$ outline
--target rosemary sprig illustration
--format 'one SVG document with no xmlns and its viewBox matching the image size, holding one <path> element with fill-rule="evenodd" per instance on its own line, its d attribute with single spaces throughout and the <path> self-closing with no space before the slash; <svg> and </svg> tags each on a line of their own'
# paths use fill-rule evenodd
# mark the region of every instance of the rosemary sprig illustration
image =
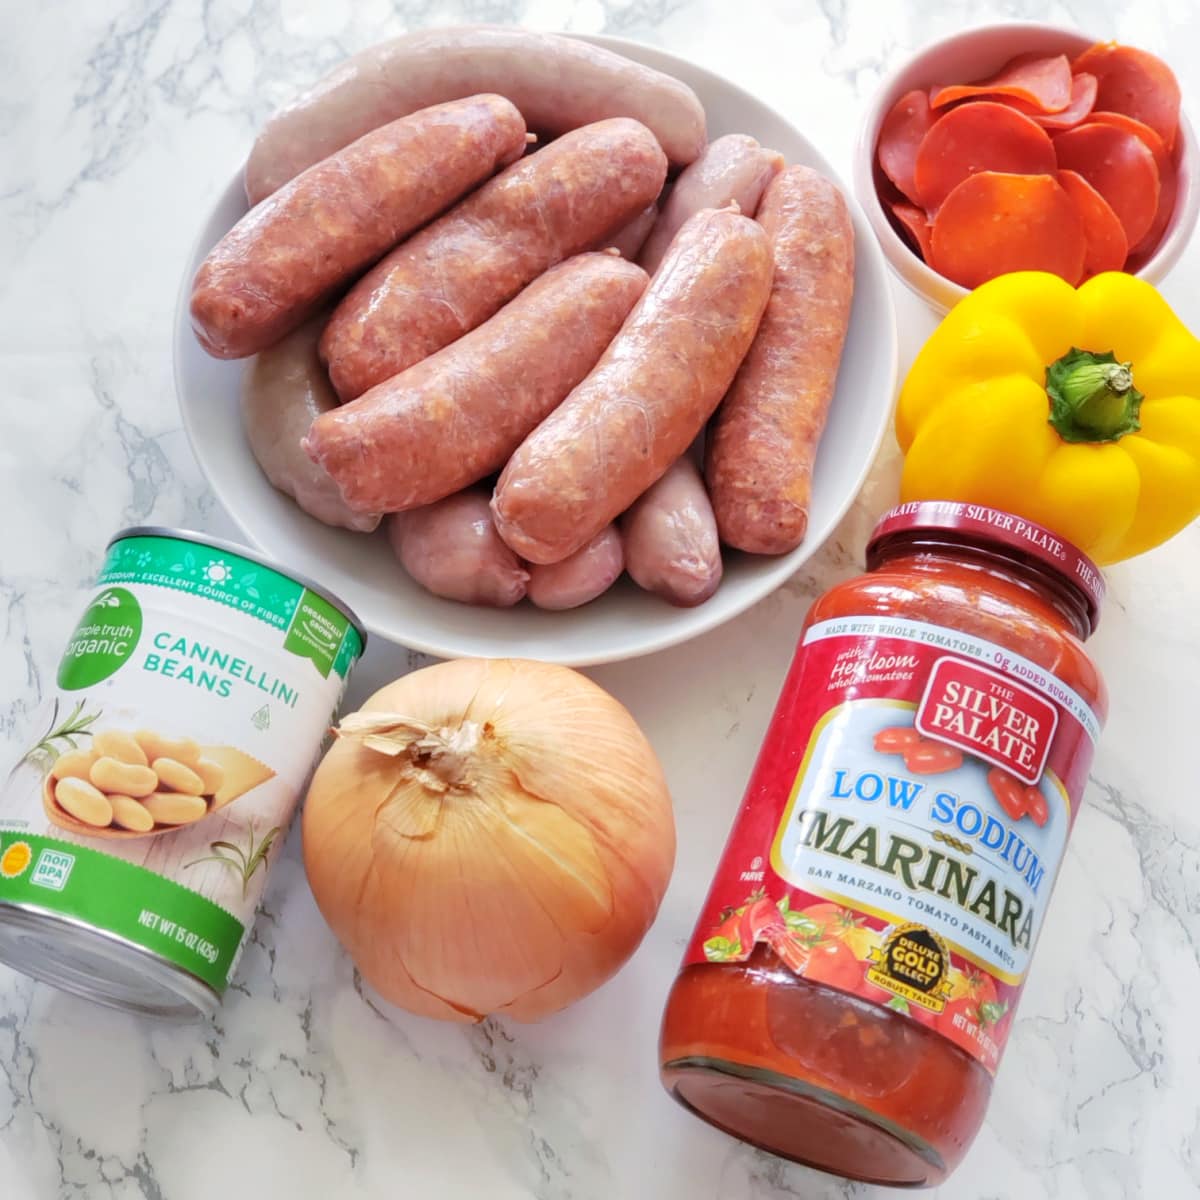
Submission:
<svg viewBox="0 0 1200 1200">
<path fill-rule="evenodd" d="M 79 739 L 93 737 L 91 727 L 101 714 L 100 712 L 84 714 L 85 701 L 79 701 L 65 719 L 59 724 L 60 704 L 55 698 L 47 732 L 26 753 L 20 761 L 24 763 L 32 763 L 36 760 L 42 760 L 49 768 L 68 747 L 73 750 L 79 748 Z"/>
<path fill-rule="evenodd" d="M 256 847 L 254 827 L 251 823 L 248 836 L 248 846 L 244 849 L 231 842 L 220 840 L 209 843 L 213 853 L 185 864 L 185 869 L 205 862 L 220 862 L 241 878 L 243 900 L 247 897 L 250 880 L 263 865 L 281 828 L 277 826 L 270 829 Z"/>
</svg>

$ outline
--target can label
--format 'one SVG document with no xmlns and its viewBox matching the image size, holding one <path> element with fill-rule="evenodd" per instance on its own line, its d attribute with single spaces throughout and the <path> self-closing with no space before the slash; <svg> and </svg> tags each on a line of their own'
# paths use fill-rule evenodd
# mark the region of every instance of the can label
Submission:
<svg viewBox="0 0 1200 1200">
<path fill-rule="evenodd" d="M 1002 646 L 938 625 L 890 618 L 858 617 L 816 623 L 802 641 L 686 958 L 687 963 L 741 962 L 764 943 L 797 975 L 900 1012 L 948 1037 L 993 1072 L 997 1066 L 1086 779 L 1101 721 L 1084 699 L 1053 674 Z"/>
<path fill-rule="evenodd" d="M 99 582 L 65 649 L 37 742 L 28 749 L 0 791 L 0 903 L 20 904 L 70 917 L 151 951 L 221 992 L 229 981 L 264 887 L 270 858 L 278 847 L 363 644 L 357 629 L 332 603 L 293 579 L 232 552 L 169 536 L 136 535 L 111 545 Z"/>
</svg>

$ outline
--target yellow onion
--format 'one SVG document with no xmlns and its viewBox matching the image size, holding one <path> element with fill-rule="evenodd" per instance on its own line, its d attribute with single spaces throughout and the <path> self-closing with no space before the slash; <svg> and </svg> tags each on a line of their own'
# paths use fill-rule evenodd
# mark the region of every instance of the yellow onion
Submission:
<svg viewBox="0 0 1200 1200">
<path fill-rule="evenodd" d="M 337 727 L 338 737 L 313 777 L 303 816 L 304 861 L 317 904 L 366 980 L 389 1002 L 416 1013 L 451 1020 L 477 1020 L 493 1012 L 532 1022 L 573 1002 L 608 979 L 636 949 L 656 915 L 674 863 L 675 838 L 669 793 L 656 755 L 626 709 L 597 685 L 569 668 L 529 661 L 469 659 L 440 664 L 412 673 L 382 689 Z"/>
</svg>

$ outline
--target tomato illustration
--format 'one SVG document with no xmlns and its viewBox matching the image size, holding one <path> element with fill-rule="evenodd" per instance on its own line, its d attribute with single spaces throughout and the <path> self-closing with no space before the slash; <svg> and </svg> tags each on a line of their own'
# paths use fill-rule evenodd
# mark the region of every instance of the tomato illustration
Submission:
<svg viewBox="0 0 1200 1200">
<path fill-rule="evenodd" d="M 1019 821 L 1026 813 L 1027 800 L 1021 783 L 1010 773 L 998 767 L 992 767 L 987 773 L 987 782 L 995 798 L 1010 819 Z"/>
<path fill-rule="evenodd" d="M 1006 1044 L 1014 1017 L 1014 1010 L 1003 1004 L 1003 1013 L 995 1024 L 989 1027 L 992 1036 L 1001 1048 Z"/>
<path fill-rule="evenodd" d="M 789 926 L 795 934 L 815 940 L 835 937 L 847 944 L 858 959 L 866 960 L 872 950 L 880 945 L 880 934 L 865 925 L 862 918 L 834 903 L 822 902 L 808 906 L 789 917 Z"/>
<path fill-rule="evenodd" d="M 777 904 L 758 892 L 753 895 L 740 907 L 727 913 L 703 944 L 706 958 L 711 962 L 745 962 L 758 942 L 771 941 L 770 934 L 786 934 L 787 928 L 784 917 Z"/>
<path fill-rule="evenodd" d="M 1049 814 L 1046 800 L 1040 788 L 1035 785 L 1029 785 L 1024 790 L 1024 800 L 1025 810 L 1038 827 L 1044 827 L 1048 820 Z"/>
<path fill-rule="evenodd" d="M 995 798 L 1010 818 L 1017 821 L 1027 815 L 1040 827 L 1046 825 L 1049 815 L 1046 799 L 1038 785 L 1024 785 L 1009 773 L 994 766 L 988 773 L 987 780 Z"/>
<path fill-rule="evenodd" d="M 790 914 L 789 923 L 795 931 L 813 938 L 823 938 L 835 929 L 852 919 L 852 914 L 838 904 L 829 902 L 818 902 Z"/>
<path fill-rule="evenodd" d="M 742 910 L 736 910 L 730 914 L 716 926 L 702 945 L 707 961 L 718 962 L 743 961 L 749 956 L 752 946 L 742 944 L 743 931 Z"/>
<path fill-rule="evenodd" d="M 987 1065 L 994 1068 L 999 1059 L 999 1045 L 994 1024 L 978 1023 L 979 1010 L 964 1000 L 950 1001 L 932 1025 L 935 1030 Z"/>
<path fill-rule="evenodd" d="M 845 929 L 838 935 L 851 949 L 859 959 L 865 961 L 870 959 L 872 951 L 877 950 L 882 944 L 882 933 L 857 922 L 852 927 Z"/>
<path fill-rule="evenodd" d="M 920 742 L 920 735 L 913 726 L 898 726 L 882 729 L 876 733 L 873 740 L 873 746 L 876 751 L 882 753 L 901 753 Z"/>
<path fill-rule="evenodd" d="M 715 939 L 720 939 L 730 943 L 739 942 L 739 928 L 741 921 L 741 914 L 743 910 L 737 910 L 731 913 L 714 928 L 710 936 Z"/>
<path fill-rule="evenodd" d="M 809 950 L 795 939 L 786 928 L 778 929 L 773 927 L 764 932 L 764 939 L 768 945 L 781 960 L 787 968 L 798 974 L 804 974 L 810 955 Z"/>
<path fill-rule="evenodd" d="M 755 901 L 745 912 L 742 919 L 746 934 L 747 944 L 752 945 L 763 940 L 768 931 L 786 932 L 785 920 L 776 903 L 763 897 Z"/>
<path fill-rule="evenodd" d="M 969 1000 L 980 1006 L 987 1004 L 993 1005 L 997 1004 L 997 995 L 993 978 L 973 969 L 964 972 L 952 967 L 949 978 L 950 987 L 949 996 L 950 1000 Z"/>
<path fill-rule="evenodd" d="M 1007 1003 L 999 1003 L 992 977 L 972 971 L 966 974 L 954 969 L 951 973 L 951 995 L 942 1013 L 935 1019 L 933 1028 L 968 1052 L 994 1067 L 999 1059 L 999 1047 L 1003 1040 L 1001 1026 L 1008 1013 Z"/>
<path fill-rule="evenodd" d="M 811 947 L 803 974 L 806 980 L 849 992 L 857 992 L 864 983 L 866 966 L 855 955 L 850 946 L 839 938 L 833 937 L 819 942 Z"/>
<path fill-rule="evenodd" d="M 963 760 L 962 752 L 954 747 L 940 742 L 922 740 L 906 748 L 903 753 L 903 760 L 908 771 L 915 774 L 935 774 L 954 770 L 962 766 Z"/>
</svg>

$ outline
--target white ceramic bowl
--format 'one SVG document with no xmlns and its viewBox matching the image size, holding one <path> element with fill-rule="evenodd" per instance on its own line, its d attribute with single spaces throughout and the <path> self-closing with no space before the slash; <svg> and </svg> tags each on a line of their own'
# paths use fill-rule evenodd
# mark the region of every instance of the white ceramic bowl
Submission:
<svg viewBox="0 0 1200 1200">
<path fill-rule="evenodd" d="M 967 291 L 927 266 L 892 226 L 877 189 L 875 149 L 882 122 L 896 100 L 912 89 L 985 79 L 1017 54 L 1029 52 L 1075 56 L 1100 39 L 1075 30 L 1043 24 L 1014 22 L 979 27 L 928 45 L 885 80 L 868 105 L 855 150 L 853 172 L 856 195 L 889 263 L 902 282 L 939 312 L 947 312 Z M 1200 211 L 1200 148 L 1185 114 L 1181 118 L 1176 208 L 1157 248 L 1135 274 L 1157 285 L 1176 263 L 1194 231 Z"/>
<path fill-rule="evenodd" d="M 837 389 L 815 471 L 807 540 L 797 551 L 777 559 L 728 554 L 724 580 L 714 597 L 695 609 L 675 609 L 624 580 L 594 603 L 566 613 L 543 612 L 526 603 L 504 610 L 465 606 L 433 597 L 411 581 L 394 560 L 383 533 L 358 535 L 319 524 L 270 486 L 251 454 L 241 427 L 239 393 L 245 362 L 221 362 L 202 352 L 192 333 L 187 312 L 191 281 L 203 257 L 246 210 L 240 175 L 230 182 L 200 232 L 184 273 L 175 319 L 175 379 L 183 421 L 196 456 L 218 499 L 256 548 L 321 582 L 354 608 L 372 633 L 435 656 L 523 656 L 572 665 L 587 665 L 637 656 L 681 643 L 741 613 L 789 578 L 828 538 L 859 491 L 889 420 L 897 379 L 897 341 L 895 317 L 886 269 L 877 243 L 856 204 L 850 199 L 857 241 L 854 307 Z M 798 130 L 757 99 L 710 72 L 661 52 L 619 39 L 589 38 L 679 78 L 695 89 L 708 112 L 710 136 L 743 131 L 783 153 L 789 163 L 806 164 L 836 179 L 832 169 Z"/>
</svg>

